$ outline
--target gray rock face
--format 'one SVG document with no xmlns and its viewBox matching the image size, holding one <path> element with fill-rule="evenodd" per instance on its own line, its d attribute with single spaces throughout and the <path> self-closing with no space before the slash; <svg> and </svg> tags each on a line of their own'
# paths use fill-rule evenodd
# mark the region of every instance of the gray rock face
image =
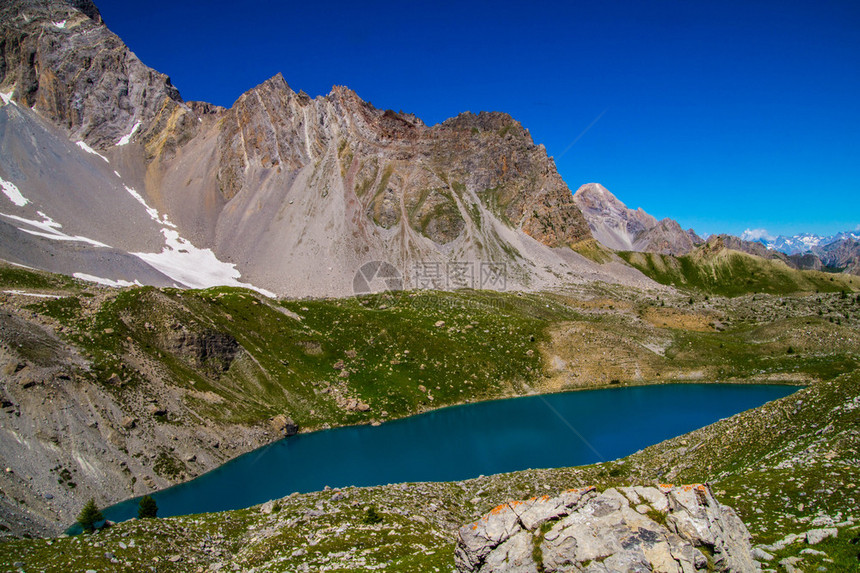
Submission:
<svg viewBox="0 0 860 573">
<path fill-rule="evenodd" d="M 478 521 L 459 529 L 455 558 L 459 572 L 490 573 L 512 572 L 523 573 L 581 571 L 597 573 L 654 571 L 688 573 L 699 571 L 758 571 L 760 566 L 753 559 L 747 529 L 731 508 L 719 504 L 705 484 L 688 486 L 634 487 L 597 491 L 593 488 L 570 490 L 552 498 L 547 496 L 512 502 L 498 506 Z"/>
<path fill-rule="evenodd" d="M 838 534 L 838 528 L 821 528 L 819 529 L 813 529 L 806 532 L 806 542 L 811 545 L 817 544 L 830 537 L 836 537 Z"/>
<path fill-rule="evenodd" d="M 217 112 L 201 123 L 201 135 L 173 157 L 158 158 L 165 188 L 181 188 L 190 179 L 201 183 L 180 196 L 165 194 L 167 209 L 180 228 L 197 229 L 229 260 L 243 261 L 254 253 L 246 272 L 254 284 L 269 284 L 277 291 L 295 288 L 295 284 L 313 285 L 315 292 L 341 284 L 350 285 L 357 267 L 369 260 L 387 260 L 400 270 L 407 285 L 418 286 L 426 277 L 416 277 L 412 270 L 424 262 L 444 265 L 454 260 L 476 265 L 489 260 L 508 264 L 508 281 L 537 273 L 522 261 L 557 257 L 548 248 L 564 248 L 590 236 L 589 230 L 544 148 L 535 144 L 527 130 L 505 113 L 463 114 L 431 127 L 414 116 L 375 108 L 346 87 L 335 87 L 330 94 L 312 99 L 292 90 L 280 74 L 243 94 L 230 109 Z M 271 275 L 288 269 L 308 274 L 299 281 L 287 281 Z M 445 289 L 447 276 L 432 276 L 434 286 Z"/>
<path fill-rule="evenodd" d="M 74 139 L 83 139 L 95 148 L 106 148 L 116 144 L 133 131 L 147 143 L 174 114 L 193 116 L 168 77 L 146 66 L 103 24 L 98 10 L 90 0 L 16 0 L 3 3 L 0 10 L 0 87 L 4 93 L 12 90 L 13 99 L 70 130 Z M 179 122 L 193 128 L 197 121 Z"/>
</svg>

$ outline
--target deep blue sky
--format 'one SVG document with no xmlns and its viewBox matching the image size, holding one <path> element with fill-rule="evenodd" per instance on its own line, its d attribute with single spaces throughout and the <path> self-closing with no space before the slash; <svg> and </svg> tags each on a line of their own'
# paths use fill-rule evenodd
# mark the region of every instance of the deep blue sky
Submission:
<svg viewBox="0 0 860 573">
<path fill-rule="evenodd" d="M 524 2 L 517 6 L 502 2 L 260 1 L 96 0 L 108 26 L 147 64 L 169 75 L 186 100 L 203 100 L 228 106 L 243 92 L 281 71 L 292 88 L 314 96 L 327 94 L 333 85 L 346 85 L 377 107 L 413 112 L 431 125 L 464 111 L 496 110 L 511 113 L 555 159 L 560 172 L 573 191 L 585 182 L 601 182 L 630 207 L 641 207 L 659 218 L 670 216 L 702 233 L 741 232 L 748 228 L 766 228 L 771 234 L 852 230 L 860 226 L 860 1 L 654 1 Z"/>
</svg>

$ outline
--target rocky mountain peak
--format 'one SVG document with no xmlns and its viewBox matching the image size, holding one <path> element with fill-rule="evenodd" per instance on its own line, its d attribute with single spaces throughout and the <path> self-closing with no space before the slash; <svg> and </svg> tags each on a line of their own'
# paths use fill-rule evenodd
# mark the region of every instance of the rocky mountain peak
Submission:
<svg viewBox="0 0 860 573">
<path fill-rule="evenodd" d="M 509 135 L 527 136 L 531 143 L 531 137 L 521 124 L 508 114 L 503 112 L 492 112 L 482 111 L 477 114 L 467 111 L 446 120 L 440 124 L 440 127 L 453 130 L 488 132 L 496 132 L 503 137 Z"/>
<path fill-rule="evenodd" d="M 65 0 L 65 2 L 90 18 L 97 23 L 102 23 L 102 17 L 96 5 L 90 0 Z"/>
<path fill-rule="evenodd" d="M 168 77 L 145 66 L 103 23 L 97 8 L 90 0 L 15 0 L 0 7 L 0 45 L 5 46 L 0 55 L 0 90 L 11 94 L 10 99 L 37 111 L 40 115 L 69 130 L 72 139 L 83 140 L 98 149 L 106 149 L 139 138 L 145 142 L 162 137 L 160 133 L 179 109 L 187 111 L 178 92 Z"/>
<path fill-rule="evenodd" d="M 586 219 L 593 235 L 603 245 L 615 250 L 649 252 L 677 255 L 689 253 L 701 240 L 693 233 L 683 230 L 677 222 L 668 218 L 659 221 L 641 208 L 634 210 L 630 209 L 605 187 L 597 183 L 589 183 L 580 187 L 574 195 L 574 200 Z"/>
<path fill-rule="evenodd" d="M 264 88 L 265 89 L 282 90 L 291 93 L 295 93 L 289 85 L 281 72 L 279 72 L 261 84 L 256 89 Z"/>
<path fill-rule="evenodd" d="M 93 20 L 95 23 L 102 23 L 101 15 L 96 5 L 90 0 L 9 0 L 3 3 L 8 5 L 8 8 L 13 9 L 20 14 L 26 14 L 30 16 L 40 13 L 68 13 L 69 7 Z"/>
<path fill-rule="evenodd" d="M 630 231 L 637 233 L 643 230 L 654 226 L 658 223 L 656 218 L 648 214 L 641 208 L 634 210 L 630 209 L 604 186 L 598 183 L 589 183 L 580 187 L 574 195 L 575 200 L 581 209 L 586 209 L 595 215 L 626 220 Z"/>
</svg>

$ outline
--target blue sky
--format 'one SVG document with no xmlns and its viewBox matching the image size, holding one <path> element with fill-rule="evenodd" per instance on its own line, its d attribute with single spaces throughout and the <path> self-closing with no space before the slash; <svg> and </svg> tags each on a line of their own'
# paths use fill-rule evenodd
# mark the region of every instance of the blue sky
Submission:
<svg viewBox="0 0 860 573">
<path fill-rule="evenodd" d="M 160 0 L 96 0 L 108 26 L 147 64 L 171 76 L 184 98 L 228 106 L 243 92 L 281 71 L 292 88 L 314 96 L 327 94 L 333 85 L 346 85 L 377 107 L 412 112 L 431 125 L 464 111 L 496 110 L 511 113 L 554 158 L 561 174 L 573 191 L 585 182 L 601 182 L 630 207 L 641 207 L 659 218 L 672 217 L 702 233 L 740 233 L 749 228 L 766 229 L 772 235 L 808 231 L 826 234 L 859 228 L 860 213 L 860 1 L 600 1 L 561 3 L 445 2 L 291 2 L 264 0 L 248 2 Z"/>
</svg>

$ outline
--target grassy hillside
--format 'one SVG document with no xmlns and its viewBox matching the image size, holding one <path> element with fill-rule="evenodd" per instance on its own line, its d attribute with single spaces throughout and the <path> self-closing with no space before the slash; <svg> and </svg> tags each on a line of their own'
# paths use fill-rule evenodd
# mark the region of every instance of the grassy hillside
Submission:
<svg viewBox="0 0 860 573">
<path fill-rule="evenodd" d="M 83 349 L 93 365 L 88 374 L 120 397 L 145 385 L 155 370 L 181 388 L 221 399 L 189 400 L 189 404 L 199 415 L 226 422 L 255 423 L 280 413 L 288 414 L 303 427 L 319 427 L 401 416 L 428 408 L 521 391 L 521 383 L 534 377 L 541 367 L 538 345 L 544 341 L 548 321 L 574 317 L 570 310 L 538 295 L 520 296 L 484 292 L 440 293 L 411 293 L 388 300 L 369 298 L 275 302 L 243 289 L 223 288 L 195 291 L 143 287 L 127 289 L 97 301 L 87 293 L 28 304 L 27 309 L 58 321 L 68 341 Z M 366 410 L 348 407 L 350 399 L 370 407 Z M 116 373 L 124 380 L 122 385 L 107 382 Z"/>
<path fill-rule="evenodd" d="M 284 413 L 306 429 L 390 419 L 441 406 L 496 397 L 605 384 L 694 379 L 761 379 L 779 373 L 815 377 L 831 377 L 856 365 L 856 346 L 838 343 L 858 320 L 857 299 L 832 295 L 796 298 L 790 307 L 768 298 L 744 301 L 744 307 L 758 307 L 763 323 L 744 319 L 733 305 L 704 299 L 691 304 L 683 297 L 655 299 L 637 292 L 615 293 L 604 299 L 593 294 L 501 293 L 487 291 L 417 292 L 346 299 L 274 301 L 248 290 L 223 287 L 204 290 L 159 289 L 147 286 L 110 291 L 32 271 L 16 270 L 14 283 L 54 287 L 62 298 L 26 300 L 22 308 L 51 323 L 66 341 L 80 349 L 91 364 L 77 375 L 94 381 L 132 411 L 155 380 L 183 391 L 185 411 L 173 417 L 173 423 L 192 423 L 201 417 L 220 423 L 257 424 Z M 562 371 L 583 374 L 560 381 L 557 355 L 569 363 Z"/>
<path fill-rule="evenodd" d="M 838 292 L 844 290 L 850 292 L 860 290 L 860 278 L 850 275 L 794 270 L 778 260 L 769 260 L 745 253 L 723 248 L 714 248 L 706 244 L 689 254 L 678 257 L 651 253 L 623 252 L 616 253 L 628 263 L 659 283 L 685 289 L 727 296 L 736 296 L 747 293 L 788 294 L 802 292 Z"/>
<path fill-rule="evenodd" d="M 11 355 L 4 387 L 31 395 L 31 410 L 13 403 L 20 415 L 3 419 L 34 428 L 34 436 L 20 435 L 34 451 L 53 452 L 46 440 L 58 440 L 59 451 L 83 452 L 59 430 L 39 426 L 54 418 L 69 419 L 69 403 L 58 403 L 51 392 L 71 390 L 87 424 L 98 413 L 93 452 L 108 448 L 129 484 L 124 496 L 140 495 L 142 487 L 188 479 L 201 471 L 200 461 L 209 455 L 216 464 L 256 445 L 248 438 L 194 439 L 186 449 L 185 437 L 207 429 L 217 436 L 230 427 L 268 428 L 268 419 L 285 413 L 305 429 L 387 420 L 444 405 L 488 398 L 605 385 L 691 380 L 807 382 L 822 397 L 760 418 L 740 416 L 736 425 L 683 441 L 710 439 L 707 459 L 693 456 L 691 447 L 676 440 L 627 461 L 582 468 L 528 472 L 448 484 L 425 484 L 344 490 L 345 503 L 333 491 L 290 497 L 271 515 L 254 510 L 127 524 L 85 540 L 15 541 L 0 545 L 0 562 L 20 556 L 49 569 L 61 562 L 94 568 L 114 567 L 103 556 L 109 550 L 132 570 L 156 557 L 164 570 L 188 570 L 240 556 L 247 566 L 280 571 L 342 562 L 341 570 L 356 570 L 391 561 L 402 571 L 449 570 L 455 528 L 503 501 L 588 483 L 714 480 L 721 485 L 723 499 L 738 507 L 762 543 L 770 543 L 776 533 L 806 526 L 774 512 L 759 514 L 746 488 L 780 498 L 775 489 L 804 479 L 792 505 L 816 478 L 826 483 L 857 483 L 849 467 L 856 456 L 856 435 L 841 432 L 846 419 L 838 418 L 839 448 L 827 462 L 833 470 L 803 474 L 810 466 L 775 467 L 810 443 L 839 400 L 857 397 L 857 370 L 860 365 L 860 296 L 840 293 L 739 295 L 648 293 L 598 284 L 553 293 L 425 292 L 348 299 L 275 301 L 242 289 L 175 290 L 144 287 L 108 289 L 43 273 L 0 268 L 0 301 L 8 318 L 2 318 L 3 351 Z M 23 375 L 41 364 L 47 339 L 49 348 L 62 342 L 79 353 L 83 361 L 65 366 L 60 380 L 41 382 Z M 46 483 L 58 480 L 52 473 L 19 483 L 14 499 L 7 488 L 18 473 L 3 475 L 4 501 L 27 513 L 37 507 Z M 62 462 L 79 485 L 64 492 L 68 520 L 98 487 L 71 458 Z M 23 322 L 44 335 L 10 339 L 8 327 Z M 362 523 L 367 508 L 373 505 L 383 516 L 382 524 Z M 111 396 L 116 406 L 91 408 L 97 393 Z M 791 429 L 794 417 L 811 406 L 801 428 Z M 279 548 L 280 562 L 272 562 L 270 547 Z M 262 444 L 278 436 L 257 434 Z M 829 509 L 845 503 L 828 497 Z M 137 550 L 128 548 L 129 538 L 138 540 Z M 152 436 L 169 436 L 156 446 Z M 98 499 L 104 505 L 122 498 Z"/>
</svg>

